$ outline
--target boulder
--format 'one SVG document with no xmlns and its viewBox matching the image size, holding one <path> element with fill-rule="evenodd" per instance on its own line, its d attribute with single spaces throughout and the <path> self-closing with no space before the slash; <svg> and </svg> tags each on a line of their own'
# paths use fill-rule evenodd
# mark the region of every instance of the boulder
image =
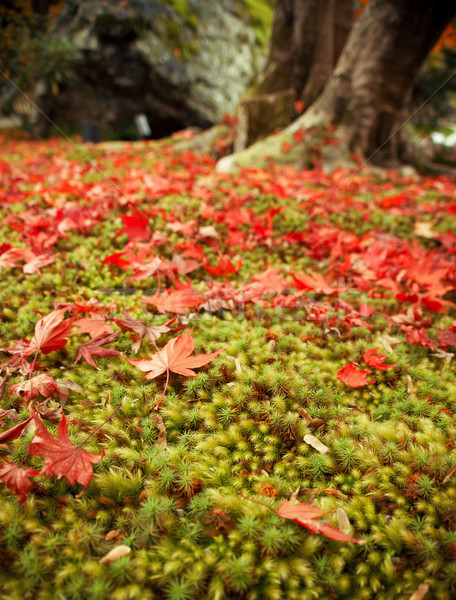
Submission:
<svg viewBox="0 0 456 600">
<path fill-rule="evenodd" d="M 61 85 L 58 94 L 42 98 L 41 105 L 60 128 L 80 130 L 83 122 L 96 122 L 100 125 L 103 137 L 135 138 L 134 116 L 144 112 L 150 124 L 153 137 L 162 137 L 189 126 L 208 127 L 220 121 L 224 114 L 233 111 L 263 64 L 251 18 L 243 0 L 187 0 L 176 4 L 155 0 L 67 0 L 65 8 L 55 23 L 53 35 L 69 39 L 74 47 L 74 83 Z"/>
</svg>

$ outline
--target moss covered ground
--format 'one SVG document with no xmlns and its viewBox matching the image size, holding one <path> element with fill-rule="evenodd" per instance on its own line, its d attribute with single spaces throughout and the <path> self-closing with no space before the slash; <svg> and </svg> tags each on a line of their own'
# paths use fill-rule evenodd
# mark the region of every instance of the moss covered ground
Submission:
<svg viewBox="0 0 456 600">
<path fill-rule="evenodd" d="M 234 175 L 216 173 L 214 158 L 175 150 L 171 141 L 81 147 L 59 139 L 35 142 L 0 138 L 0 299 L 3 394 L 0 404 L 0 435 L 25 420 L 33 410 L 53 435 L 65 414 L 71 442 L 85 449 L 101 458 L 86 489 L 63 478 L 33 475 L 26 499 L 1 484 L 0 511 L 0 600 L 51 599 L 279 600 L 344 599 L 408 600 L 416 592 L 427 599 L 448 600 L 456 595 L 456 387 L 454 376 L 456 257 L 455 182 L 449 179 L 341 169 L 325 175 L 315 158 L 313 168 L 299 171 L 286 166 L 242 170 Z M 121 310 L 149 325 L 173 324 L 155 343 L 159 349 L 190 328 L 197 354 L 222 351 L 191 378 L 172 373 L 161 407 L 154 410 L 165 388 L 165 373 L 149 381 L 128 359 L 152 357 L 158 350 L 145 338 L 136 356 L 131 346 L 140 341 L 134 332 L 121 330 L 112 318 L 125 318 Z M 33 353 L 18 363 L 7 349 L 34 336 L 36 322 L 64 305 L 67 319 L 77 315 L 66 345 L 46 354 L 37 352 L 36 365 L 45 369 L 30 374 Z M 241 497 L 238 493 L 276 508 L 290 498 L 328 510 L 327 522 L 367 542 L 362 545 L 328 539 Z M 121 332 L 109 346 L 120 354 L 95 358 L 98 368 L 75 358 L 80 345 L 90 341 L 89 333 L 77 332 L 79 319 L 101 322 L 103 333 Z M 28 452 L 36 431 L 32 420 L 16 439 L 1 442 L 0 457 L 37 472 L 43 468 L 43 458 Z M 29 400 L 10 388 L 44 372 L 51 375 L 66 395 L 50 390 Z M 345 383 L 338 373 L 351 362 L 357 373 L 370 370 L 368 382 Z M 392 368 L 369 367 L 360 357 L 375 347 Z M 109 550 L 127 545 L 131 552 L 111 562 L 99 563 Z M 179 301 L 159 304 L 167 290 L 180 290 Z M 310 434 L 328 447 L 323 453 L 303 439 Z"/>
</svg>

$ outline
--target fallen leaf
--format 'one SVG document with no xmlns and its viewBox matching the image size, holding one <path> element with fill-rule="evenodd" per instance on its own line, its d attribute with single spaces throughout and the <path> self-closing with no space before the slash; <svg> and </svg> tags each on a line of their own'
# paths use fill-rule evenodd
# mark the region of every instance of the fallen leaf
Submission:
<svg viewBox="0 0 456 600">
<path fill-rule="evenodd" d="M 304 408 L 300 407 L 299 406 L 298 411 L 301 417 L 305 418 L 308 422 L 311 429 L 314 430 L 324 425 L 324 421 L 322 419 L 318 418 L 313 418 Z"/>
<path fill-rule="evenodd" d="M 294 286 L 299 290 L 314 291 L 326 295 L 330 295 L 342 291 L 342 288 L 333 288 L 327 283 L 323 276 L 316 272 L 310 271 L 310 275 L 303 273 L 299 273 L 291 274 L 293 279 Z"/>
<path fill-rule="evenodd" d="M 35 376 L 24 382 L 16 384 L 10 387 L 10 395 L 16 394 L 21 397 L 25 398 L 27 402 L 28 402 L 36 398 L 40 395 L 46 398 L 49 398 L 54 396 L 55 391 L 63 395 L 67 395 L 58 387 L 57 383 L 49 373 L 44 373 L 39 375 Z"/>
<path fill-rule="evenodd" d="M 418 587 L 416 591 L 410 596 L 409 600 L 423 600 L 429 591 L 430 587 L 428 583 L 421 583 Z"/>
<path fill-rule="evenodd" d="M 44 467 L 40 470 L 40 475 L 55 476 L 59 479 L 64 476 L 71 485 L 78 481 L 85 489 L 89 484 L 93 475 L 92 465 L 97 463 L 104 457 L 104 452 L 100 455 L 95 455 L 73 445 L 69 439 L 65 416 L 62 412 L 62 420 L 57 430 L 57 437 L 53 436 L 46 428 L 36 413 L 32 412 L 36 427 L 36 433 L 29 446 L 29 453 L 35 456 L 43 456 L 45 460 Z"/>
<path fill-rule="evenodd" d="M 6 387 L 6 386 L 8 379 L 8 375 L 6 375 L 6 376 L 0 379 L 0 401 L 2 400 Z"/>
<path fill-rule="evenodd" d="M 114 317 L 116 318 L 110 319 L 119 326 L 122 332 L 130 331 L 136 333 L 140 339 L 132 343 L 131 347 L 133 352 L 137 353 L 143 339 L 146 338 L 149 342 L 154 343 L 162 334 L 170 331 L 170 328 L 166 325 L 147 325 L 142 320 L 133 318 L 127 311 L 123 310 L 124 318 Z"/>
<path fill-rule="evenodd" d="M 439 233 L 432 229 L 432 228 L 435 223 L 422 222 L 416 221 L 413 230 L 415 234 L 421 237 L 428 239 L 434 239 L 439 237 Z"/>
<path fill-rule="evenodd" d="M 17 425 L 5 431 L 0 434 L 0 443 L 5 443 L 17 439 L 21 434 L 24 429 L 27 425 L 32 419 L 34 417 L 29 417 Z"/>
<path fill-rule="evenodd" d="M 146 240 L 151 236 L 151 231 L 147 230 L 148 218 L 133 208 L 132 215 L 121 215 L 120 217 L 124 225 L 124 227 L 117 232 L 116 237 L 125 234 L 128 236 L 130 241 L 137 240 Z"/>
<path fill-rule="evenodd" d="M 88 342 L 79 346 L 77 355 L 74 362 L 78 362 L 82 357 L 84 361 L 99 370 L 99 368 L 93 358 L 93 356 L 106 357 L 116 356 L 120 354 L 120 352 L 114 349 L 102 347 L 105 345 L 113 342 L 120 336 L 120 330 L 107 336 L 100 335 Z"/>
<path fill-rule="evenodd" d="M 390 364 L 383 364 L 387 357 L 380 355 L 376 354 L 378 348 L 372 348 L 374 349 L 369 349 L 363 354 L 361 358 L 370 366 L 379 370 L 386 370 L 395 366 L 396 365 Z"/>
<path fill-rule="evenodd" d="M 131 551 L 131 547 L 124 545 L 119 545 L 115 547 L 99 560 L 99 564 L 105 564 L 110 563 L 122 557 L 128 555 Z"/>
<path fill-rule="evenodd" d="M 454 465 L 448 472 L 444 479 L 443 478 L 442 484 L 446 484 L 451 478 L 456 471 L 456 465 Z"/>
<path fill-rule="evenodd" d="M 316 520 L 320 517 L 335 511 L 326 511 L 308 503 L 297 503 L 290 501 L 284 501 L 277 510 L 262 502 L 248 498 L 239 491 L 239 495 L 245 499 L 265 507 L 279 516 L 283 518 L 288 519 L 308 529 L 313 533 L 320 533 L 329 538 L 339 541 L 348 541 L 362 545 L 366 543 L 364 540 L 357 539 L 350 536 L 322 521 Z"/>
<path fill-rule="evenodd" d="M 163 448 L 167 448 L 167 434 L 165 426 L 162 417 L 158 413 L 154 413 L 153 416 L 156 423 L 157 428 L 158 432 L 157 446 Z"/>
<path fill-rule="evenodd" d="M 92 339 L 98 337 L 102 335 L 108 335 L 113 333 L 114 331 L 113 327 L 108 323 L 106 321 L 105 317 L 100 315 L 96 318 L 82 318 L 78 320 L 77 327 L 72 333 L 71 336 L 85 334 L 89 334 Z"/>
<path fill-rule="evenodd" d="M 416 400 L 417 398 L 416 394 L 415 394 L 413 382 L 410 376 L 411 375 L 406 375 L 407 386 L 407 390 L 408 394 L 411 399 Z"/>
<path fill-rule="evenodd" d="M 145 303 L 154 305 L 160 313 L 170 312 L 178 314 L 187 314 L 187 309 L 200 306 L 203 302 L 203 300 L 197 292 L 190 290 L 165 290 L 164 292 L 154 294 L 154 296 L 146 296 L 141 299 Z"/>
<path fill-rule="evenodd" d="M 41 351 L 44 355 L 63 347 L 67 344 L 69 332 L 72 326 L 75 317 L 64 319 L 66 308 L 62 308 L 46 315 L 35 324 L 35 332 L 30 343 L 25 352 L 27 356 L 35 352 Z"/>
<path fill-rule="evenodd" d="M 293 521 L 315 533 L 320 533 L 332 539 L 339 541 L 346 541 L 356 543 L 361 545 L 365 544 L 365 541 L 354 538 L 331 526 L 324 522 L 315 520 L 316 518 L 334 511 L 325 511 L 314 506 L 304 503 L 300 503 L 294 504 L 285 500 L 281 505 L 278 510 L 274 512 L 280 516 Z"/>
<path fill-rule="evenodd" d="M 368 380 L 367 377 L 373 371 L 367 370 L 357 369 L 356 363 L 352 362 L 344 366 L 340 369 L 337 375 L 337 379 L 341 381 L 347 385 L 351 387 L 361 387 L 375 382 L 375 378 L 371 381 Z"/>
<path fill-rule="evenodd" d="M 211 275 L 216 276 L 225 276 L 237 273 L 240 269 L 242 265 L 242 261 L 239 261 L 237 266 L 235 266 L 227 255 L 222 255 L 219 260 L 215 267 L 211 267 L 207 264 L 204 265 L 204 269 Z"/>
<path fill-rule="evenodd" d="M 109 541 L 115 539 L 119 539 L 123 537 L 124 535 L 123 531 L 120 529 L 113 529 L 115 530 L 110 530 L 104 537 L 105 541 Z"/>
<path fill-rule="evenodd" d="M 68 395 L 69 391 L 73 391 L 77 393 L 82 393 L 83 389 L 73 381 L 68 379 L 64 380 L 60 379 L 57 379 L 56 382 L 58 386 L 58 390 L 57 391 L 61 394 Z"/>
<path fill-rule="evenodd" d="M 19 504 L 25 504 L 28 493 L 36 486 L 29 478 L 39 473 L 29 468 L 22 468 L 15 464 L 2 458 L 3 463 L 0 463 L 0 479 L 18 498 Z"/>
<path fill-rule="evenodd" d="M 125 359 L 130 363 L 142 371 L 147 373 L 145 379 L 153 379 L 157 377 L 168 370 L 175 373 L 190 377 L 196 376 L 196 373 L 191 369 L 200 367 L 208 363 L 219 354 L 223 350 L 218 350 L 208 354 L 202 354 L 190 356 L 194 349 L 194 341 L 189 330 L 183 334 L 169 341 L 164 348 L 155 354 L 149 359 Z"/>
<path fill-rule="evenodd" d="M 401 343 L 403 341 L 396 337 L 391 336 L 387 334 L 385 334 L 380 337 L 379 336 L 379 341 L 382 343 L 385 348 L 386 352 L 392 353 L 394 352 L 393 347 Z"/>
<path fill-rule="evenodd" d="M 339 530 L 348 535 L 351 535 L 352 531 L 352 528 L 350 522 L 346 513 L 344 509 L 340 507 L 338 507 L 336 511 L 336 514 L 338 522 L 338 526 Z"/>
<path fill-rule="evenodd" d="M 412 326 L 403 326 L 402 328 L 406 333 L 406 339 L 408 343 L 425 347 L 435 351 L 435 345 L 429 337 L 427 333 L 424 329 L 419 329 Z"/>
<path fill-rule="evenodd" d="M 311 446 L 315 449 L 322 454 L 326 454 L 329 452 L 329 448 L 325 445 L 317 438 L 314 436 L 310 434 L 306 434 L 303 439 L 304 439 L 304 442 Z"/>
</svg>

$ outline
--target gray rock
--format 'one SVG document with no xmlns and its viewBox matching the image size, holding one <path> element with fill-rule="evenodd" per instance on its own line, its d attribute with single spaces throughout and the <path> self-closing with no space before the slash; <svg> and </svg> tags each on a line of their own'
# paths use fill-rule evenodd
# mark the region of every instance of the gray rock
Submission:
<svg viewBox="0 0 456 600">
<path fill-rule="evenodd" d="M 76 84 L 62 86 L 57 96 L 44 98 L 42 104 L 57 126 L 78 129 L 84 121 L 98 121 L 103 131 L 119 137 L 134 134 L 134 116 L 138 113 L 145 113 L 156 138 L 189 126 L 209 127 L 219 121 L 224 114 L 234 110 L 261 65 L 254 29 L 242 0 L 188 0 L 188 10 L 184 17 L 171 6 L 152 0 L 129 0 L 125 3 L 109 0 L 103 4 L 98 0 L 67 0 L 65 9 L 56 21 L 54 35 L 69 37 L 75 47 L 75 53 L 79 58 L 75 64 Z"/>
</svg>

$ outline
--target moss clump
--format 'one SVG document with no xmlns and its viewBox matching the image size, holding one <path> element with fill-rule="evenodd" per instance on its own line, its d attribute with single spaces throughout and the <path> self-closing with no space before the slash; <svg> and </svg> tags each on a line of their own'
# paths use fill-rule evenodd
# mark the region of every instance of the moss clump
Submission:
<svg viewBox="0 0 456 600">
<path fill-rule="evenodd" d="M 148 325 L 163 325 L 172 319 L 141 298 L 188 284 L 202 296 L 203 304 L 178 317 L 170 328 L 191 326 L 196 354 L 224 350 L 192 378 L 171 373 L 160 411 L 153 411 L 164 390 L 166 374 L 149 381 L 125 358 L 147 358 L 157 351 L 145 338 L 134 355 L 138 332 L 122 330 L 111 346 L 123 354 L 97 359 L 100 370 L 74 358 L 80 345 L 90 340 L 89 334 L 73 334 L 65 347 L 38 357 L 37 363 L 56 380 L 72 380 L 63 408 L 73 443 L 80 444 L 92 433 L 87 449 L 107 455 L 95 466 L 93 479 L 82 497 L 80 487 L 38 475 L 24 505 L 4 486 L 0 502 L 0 599 L 15 600 L 27 596 L 102 599 L 311 599 L 318 598 L 408 600 L 421 584 L 428 583 L 434 597 L 442 600 L 456 595 L 454 440 L 456 435 L 454 378 L 439 336 L 451 333 L 455 307 L 445 303 L 445 313 L 429 309 L 429 294 L 454 286 L 447 222 L 456 189 L 448 180 L 411 182 L 394 173 L 384 180 L 366 172 L 351 178 L 342 169 L 326 175 L 318 163 L 303 171 L 270 165 L 268 170 L 244 170 L 238 178 L 214 174 L 214 158 L 196 155 L 177 140 L 84 149 L 83 156 L 63 141 L 21 142 L 2 138 L 1 168 L 4 182 L 0 198 L 0 257 L 5 265 L 11 245 L 41 254 L 39 243 L 51 246 L 54 261 L 28 274 L 26 258 L 2 269 L 0 292 L 3 349 L 33 335 L 39 312 L 50 313 L 58 302 L 78 307 L 78 316 L 89 318 L 95 309 L 115 331 L 123 308 Z M 239 496 L 238 492 L 276 508 L 290 496 L 332 512 L 343 507 L 354 535 L 366 541 L 364 546 L 338 542 L 311 532 Z M 376 382 L 355 389 L 336 380 L 340 367 L 356 361 L 365 369 L 362 354 L 377 347 L 394 367 L 375 371 Z M 25 430 L 20 437 L 1 446 L 0 457 L 34 470 L 42 469 L 42 459 L 27 452 L 34 432 Z M 1 433 L 27 417 L 29 408 L 22 398 L 5 390 L 0 407 L 13 412 L 2 416 Z M 147 241 L 116 235 L 132 214 L 128 202 L 147 217 Z M 57 431 L 62 398 L 33 400 L 50 432 Z M 423 212 L 432 212 L 434 230 L 444 233 L 446 246 L 414 234 L 414 224 Z M 213 267 L 221 254 L 242 265 L 234 274 L 208 276 L 200 251 Z M 424 330 L 439 351 L 411 342 L 408 328 Z M 121 543 L 132 552 L 110 564 L 100 564 L 100 559 Z M 168 266 L 179 251 L 184 261 L 197 260 L 186 276 Z M 137 277 L 158 256 L 166 263 L 160 276 Z M 383 286 L 388 278 L 397 286 L 417 287 L 418 300 L 402 288 L 393 294 Z M 23 382 L 21 371 L 10 369 L 7 386 Z M 329 450 L 322 454 L 305 440 L 316 436 Z M 179 333 L 170 331 L 155 342 L 161 348 Z M 389 207 L 393 190 L 405 207 Z M 327 521 L 340 528 L 336 512 L 327 513 Z M 306 273 L 312 289 L 296 287 Z M 373 275 L 383 255 L 383 277 Z M 2 376 L 10 354 L 1 352 Z"/>
</svg>

